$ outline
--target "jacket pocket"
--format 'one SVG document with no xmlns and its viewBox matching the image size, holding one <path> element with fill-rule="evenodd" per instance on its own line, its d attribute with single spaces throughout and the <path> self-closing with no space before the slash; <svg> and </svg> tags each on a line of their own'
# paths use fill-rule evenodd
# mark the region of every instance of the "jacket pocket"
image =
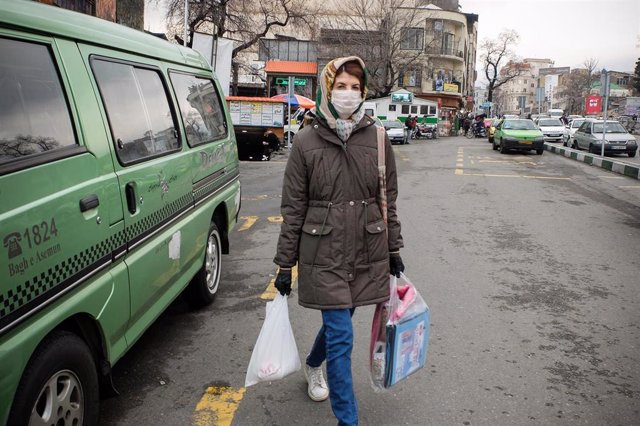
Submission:
<svg viewBox="0 0 640 426">
<path fill-rule="evenodd" d="M 299 257 L 300 263 L 309 265 L 314 264 L 318 266 L 326 266 L 330 265 L 331 251 L 331 236 L 332 226 L 325 224 L 324 227 L 320 224 L 306 223 L 302 227 L 302 232 L 300 240 Z"/>
<path fill-rule="evenodd" d="M 366 225 L 366 239 L 365 243 L 368 251 L 368 255 L 369 263 L 377 262 L 388 259 L 387 226 L 383 220 L 378 220 L 380 221 L 373 222 Z"/>
</svg>

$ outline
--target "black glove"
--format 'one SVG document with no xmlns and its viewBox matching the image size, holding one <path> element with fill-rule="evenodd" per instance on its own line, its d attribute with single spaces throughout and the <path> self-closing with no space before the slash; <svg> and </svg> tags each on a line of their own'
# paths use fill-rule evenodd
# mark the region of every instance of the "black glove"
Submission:
<svg viewBox="0 0 640 426">
<path fill-rule="evenodd" d="M 289 295 L 291 291 L 292 285 L 292 276 L 291 269 L 285 269 L 287 270 L 280 269 L 277 276 L 274 284 L 276 288 L 280 293 L 282 295 Z"/>
<path fill-rule="evenodd" d="M 395 276 L 400 279 L 400 273 L 405 271 L 405 267 L 399 253 L 393 253 L 389 255 L 390 273 L 390 274 Z"/>
</svg>

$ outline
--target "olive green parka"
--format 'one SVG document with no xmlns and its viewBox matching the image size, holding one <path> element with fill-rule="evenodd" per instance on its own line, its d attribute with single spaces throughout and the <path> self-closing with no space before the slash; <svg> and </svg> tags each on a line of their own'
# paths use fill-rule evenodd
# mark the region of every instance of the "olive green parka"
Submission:
<svg viewBox="0 0 640 426">
<path fill-rule="evenodd" d="M 281 209 L 283 219 L 274 262 L 282 267 L 291 267 L 298 263 L 299 302 L 302 306 L 318 309 L 340 309 L 378 303 L 389 299 L 389 252 L 397 251 L 403 246 L 400 225 L 396 212 L 397 184 L 396 166 L 390 141 L 385 137 L 388 224 L 384 223 L 378 203 L 378 174 L 377 131 L 373 120 L 366 115 L 356 126 L 345 144 L 321 117 L 296 134 L 284 174 Z"/>
</svg>

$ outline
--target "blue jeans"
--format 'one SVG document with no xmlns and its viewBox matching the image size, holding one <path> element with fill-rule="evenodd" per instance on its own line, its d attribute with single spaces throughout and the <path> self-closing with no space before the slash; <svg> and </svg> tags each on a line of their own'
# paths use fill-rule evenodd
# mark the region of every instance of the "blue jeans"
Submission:
<svg viewBox="0 0 640 426">
<path fill-rule="evenodd" d="M 312 367 L 320 367 L 323 361 L 327 360 L 327 376 L 331 406 L 340 426 L 358 426 L 358 410 L 353 387 L 351 365 L 351 354 L 353 346 L 353 331 L 351 317 L 356 308 L 348 309 L 322 310 L 323 325 L 319 331 L 311 351 L 306 360 L 306 364 Z"/>
</svg>

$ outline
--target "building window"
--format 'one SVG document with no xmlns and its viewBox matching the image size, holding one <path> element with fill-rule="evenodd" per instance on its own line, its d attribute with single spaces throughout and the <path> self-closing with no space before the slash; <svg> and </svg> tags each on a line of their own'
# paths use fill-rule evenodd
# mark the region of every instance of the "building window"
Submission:
<svg viewBox="0 0 640 426">
<path fill-rule="evenodd" d="M 401 113 L 404 114 L 409 114 L 410 112 L 410 105 L 402 105 L 401 108 Z"/>
<path fill-rule="evenodd" d="M 429 106 L 427 105 L 421 105 L 420 108 L 420 114 L 423 115 L 427 115 L 429 112 Z"/>
<path fill-rule="evenodd" d="M 421 28 L 403 28 L 401 34 L 401 49 L 406 50 L 419 50 L 423 49 L 424 41 L 424 30 Z"/>
<path fill-rule="evenodd" d="M 406 70 L 401 74 L 400 79 L 402 86 L 409 87 L 417 87 L 421 86 L 421 70 Z"/>
<path fill-rule="evenodd" d="M 268 39 L 264 38 L 259 40 L 258 51 L 258 60 L 262 61 L 279 60 L 307 62 L 317 62 L 317 43 L 303 40 L 290 40 Z"/>
<path fill-rule="evenodd" d="M 455 55 L 454 48 L 455 35 L 452 33 L 445 33 L 443 34 L 442 45 L 442 53 L 446 55 Z"/>
<path fill-rule="evenodd" d="M 388 108 L 389 111 L 391 112 L 395 112 L 396 110 L 396 105 L 390 104 Z"/>
</svg>

